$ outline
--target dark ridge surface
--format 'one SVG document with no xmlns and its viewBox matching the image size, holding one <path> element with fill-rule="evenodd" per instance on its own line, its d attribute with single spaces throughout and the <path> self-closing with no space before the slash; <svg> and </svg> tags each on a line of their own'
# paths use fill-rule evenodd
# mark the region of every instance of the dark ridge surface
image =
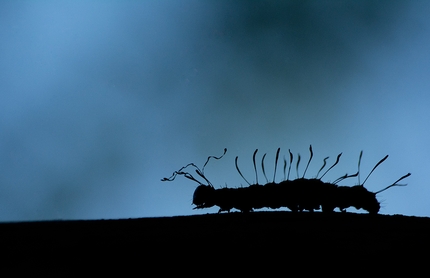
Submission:
<svg viewBox="0 0 430 278">
<path fill-rule="evenodd" d="M 65 258 L 93 259 L 108 258 L 113 260 L 134 259 L 139 258 L 143 264 L 153 261 L 188 260 L 193 263 L 212 258 L 223 260 L 253 259 L 257 257 L 272 258 L 281 257 L 288 260 L 294 258 L 310 259 L 330 257 L 335 260 L 341 257 L 351 255 L 364 258 L 382 259 L 387 256 L 409 257 L 413 254 L 426 254 L 429 249 L 430 218 L 420 217 L 377 215 L 346 213 L 294 213 L 282 211 L 273 212 L 231 213 L 169 217 L 109 220 L 53 221 L 10 223 L 0 223 L 0 238 L 3 253 L 8 254 L 8 258 L 19 260 L 46 260 Z"/>
</svg>

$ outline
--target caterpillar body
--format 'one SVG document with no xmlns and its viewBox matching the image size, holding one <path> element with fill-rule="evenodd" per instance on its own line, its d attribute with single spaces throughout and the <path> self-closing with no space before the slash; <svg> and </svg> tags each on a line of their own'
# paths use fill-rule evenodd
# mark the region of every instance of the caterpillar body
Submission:
<svg viewBox="0 0 430 278">
<path fill-rule="evenodd" d="M 377 194 L 394 186 L 406 186 L 397 183 L 412 174 L 406 174 L 390 185 L 376 192 L 368 191 L 363 185 L 375 169 L 388 158 L 388 154 L 377 163 L 367 176 L 363 183 L 360 183 L 360 165 L 363 151 L 360 152 L 357 173 L 340 177 L 331 183 L 321 181 L 325 174 L 338 164 L 342 153 L 338 155 L 335 163 L 319 177 L 320 172 L 325 168 L 328 157 L 324 159 L 323 165 L 318 172 L 315 178 L 305 178 L 306 171 L 313 157 L 312 146 L 309 146 L 310 157 L 302 177 L 299 177 L 298 171 L 300 160 L 300 154 L 297 159 L 296 168 L 298 178 L 294 180 L 289 179 L 293 159 L 293 155 L 289 149 L 290 160 L 288 172 L 288 176 L 286 176 L 287 161 L 284 157 L 284 178 L 280 183 L 275 182 L 276 172 L 279 156 L 280 148 L 277 149 L 273 180 L 269 182 L 266 175 L 264 165 L 265 153 L 261 161 L 262 171 L 266 180 L 266 184 L 259 184 L 256 163 L 256 156 L 258 149 L 253 153 L 253 161 L 256 178 L 256 183 L 252 184 L 248 182 L 242 174 L 238 166 L 238 156 L 235 160 L 236 169 L 242 178 L 248 183 L 249 187 L 229 188 L 220 188 L 216 189 L 204 174 L 204 169 L 210 159 L 220 159 L 226 154 L 227 148 L 220 157 L 209 156 L 201 170 L 192 162 L 174 172 L 171 177 L 162 179 L 162 181 L 173 181 L 177 175 L 182 175 L 199 184 L 195 190 L 193 196 L 194 209 L 209 208 L 215 206 L 219 207 L 218 213 L 225 211 L 229 212 L 233 208 L 243 212 L 250 212 L 255 209 L 266 208 L 276 209 L 285 207 L 294 212 L 322 210 L 322 212 L 333 212 L 336 208 L 343 212 L 350 207 L 364 210 L 371 214 L 377 214 L 380 209 L 380 204 L 376 198 Z M 339 182 L 352 177 L 358 177 L 358 185 L 352 186 L 344 186 L 338 185 Z M 196 174 L 206 182 L 201 182 L 184 169 L 194 166 Z"/>
</svg>

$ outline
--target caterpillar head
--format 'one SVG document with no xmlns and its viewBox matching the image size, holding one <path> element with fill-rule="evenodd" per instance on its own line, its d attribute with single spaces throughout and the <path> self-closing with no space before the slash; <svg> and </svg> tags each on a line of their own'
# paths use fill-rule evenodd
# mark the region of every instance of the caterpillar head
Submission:
<svg viewBox="0 0 430 278">
<path fill-rule="evenodd" d="M 377 163 L 370 172 L 366 178 L 363 183 L 360 184 L 360 178 L 359 181 L 359 185 L 352 187 L 352 191 L 354 198 L 353 197 L 354 202 L 353 206 L 357 208 L 357 209 L 362 208 L 366 210 L 371 214 L 378 214 L 380 207 L 380 205 L 376 198 L 377 194 L 386 190 L 394 186 L 406 186 L 406 184 L 398 184 L 398 182 L 412 175 L 409 173 L 403 176 L 396 181 L 392 184 L 388 186 L 383 189 L 376 192 L 371 192 L 367 190 L 364 186 L 364 184 L 370 176 L 375 169 L 389 157 L 387 155 Z M 358 165 L 358 170 L 357 174 L 359 179 L 360 165 L 362 155 L 362 151 L 360 153 Z"/>
<path fill-rule="evenodd" d="M 350 193 L 351 201 L 351 205 L 355 207 L 357 209 L 363 209 L 367 211 L 371 214 L 376 214 L 378 213 L 380 209 L 380 205 L 377 199 L 376 198 L 376 194 L 367 190 L 364 186 L 359 185 L 351 187 L 351 195 Z"/>
<path fill-rule="evenodd" d="M 194 192 L 193 196 L 193 200 L 192 204 L 196 205 L 195 209 L 208 208 L 214 206 L 214 199 L 215 189 L 213 186 L 209 185 L 204 185 L 202 184 L 198 186 Z"/>
</svg>

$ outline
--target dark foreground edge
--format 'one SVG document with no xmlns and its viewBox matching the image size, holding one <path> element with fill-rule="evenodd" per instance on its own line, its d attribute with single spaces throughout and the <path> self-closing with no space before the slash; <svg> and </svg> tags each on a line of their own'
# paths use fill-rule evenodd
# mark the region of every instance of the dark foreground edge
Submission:
<svg viewBox="0 0 430 278">
<path fill-rule="evenodd" d="M 170 257 L 179 259 L 186 254 L 193 254 L 190 260 L 215 256 L 221 260 L 230 259 L 279 256 L 299 258 L 323 258 L 332 254 L 340 257 L 350 255 L 366 258 L 373 257 L 383 258 L 390 254 L 401 258 L 412 254 L 427 253 L 430 246 L 430 218 L 395 215 L 391 216 L 348 213 L 294 213 L 282 211 L 271 212 L 232 213 L 169 217 L 109 220 L 55 221 L 8 223 L 0 223 L 0 238 L 2 251 L 10 258 L 24 260 L 41 258 L 46 259 L 66 257 L 76 254 L 81 258 L 112 258 L 135 257 L 143 258 L 149 254 L 152 260 L 165 260 Z"/>
</svg>

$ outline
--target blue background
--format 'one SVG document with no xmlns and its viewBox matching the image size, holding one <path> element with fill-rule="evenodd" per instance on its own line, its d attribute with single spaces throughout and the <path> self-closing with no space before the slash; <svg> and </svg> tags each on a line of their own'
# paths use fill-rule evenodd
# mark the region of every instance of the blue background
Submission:
<svg viewBox="0 0 430 278">
<path fill-rule="evenodd" d="M 308 158 L 309 144 L 314 148 L 314 159 L 307 173 L 308 178 L 314 176 L 321 166 L 324 157 L 329 156 L 331 164 L 338 153 L 343 152 L 340 163 L 323 178 L 331 182 L 343 174 L 356 172 L 359 152 L 364 150 L 361 182 L 375 164 L 386 155 L 391 155 L 372 175 L 365 185 L 370 191 L 378 191 L 408 172 L 413 173 L 405 182 L 409 186 L 393 188 L 377 195 L 383 206 L 380 213 L 429 216 L 430 116 L 430 5 L 428 1 L 156 1 L 0 1 L 0 221 L 63 219 L 102 219 L 166 216 L 216 212 L 217 208 L 194 211 L 190 203 L 196 184 L 180 176 L 173 183 L 160 181 L 191 161 L 202 166 L 209 155 L 221 155 L 225 147 L 229 150 L 223 159 L 209 163 L 204 172 L 214 185 L 234 187 L 246 185 L 234 168 L 234 158 L 238 155 L 240 168 L 247 179 L 254 181 L 252 154 L 257 147 L 259 157 L 266 152 L 266 172 L 271 176 L 276 149 L 281 146 L 281 157 L 291 151 L 302 156 L 301 172 Z M 342 185 L 355 185 L 358 180 L 349 178 Z M 283 175 L 279 167 L 278 181 Z"/>
</svg>

